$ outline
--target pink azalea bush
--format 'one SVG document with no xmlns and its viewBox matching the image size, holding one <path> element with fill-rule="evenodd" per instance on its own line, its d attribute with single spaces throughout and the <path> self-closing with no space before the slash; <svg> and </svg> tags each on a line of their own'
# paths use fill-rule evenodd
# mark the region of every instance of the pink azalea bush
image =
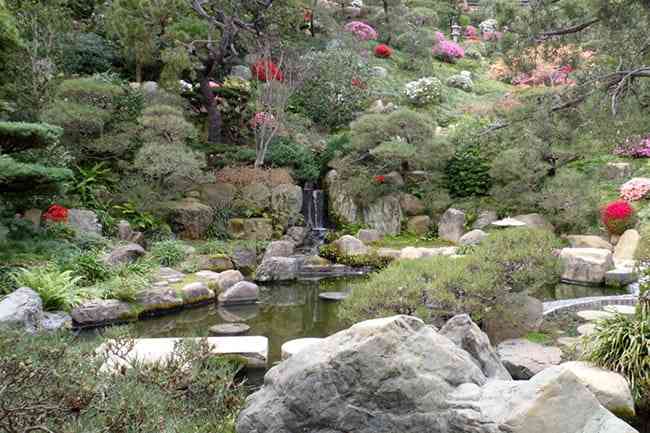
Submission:
<svg viewBox="0 0 650 433">
<path fill-rule="evenodd" d="M 468 25 L 465 29 L 464 32 L 464 36 L 469 39 L 478 39 L 478 29 L 472 25 Z"/>
<path fill-rule="evenodd" d="M 497 42 L 502 39 L 503 35 L 503 33 L 499 31 L 487 31 L 489 32 L 484 32 L 482 36 L 484 41 L 489 42 Z"/>
<path fill-rule="evenodd" d="M 635 136 L 627 138 L 623 144 L 617 148 L 614 152 L 616 155 L 627 156 L 635 158 L 645 158 L 650 157 L 650 134 L 643 137 Z"/>
<path fill-rule="evenodd" d="M 452 41 L 446 40 L 439 41 L 433 48 L 432 52 L 435 57 L 441 60 L 451 63 L 455 63 L 459 59 L 464 57 L 465 53 L 463 48 L 458 44 Z"/>
<path fill-rule="evenodd" d="M 564 85 L 570 85 L 575 84 L 575 81 L 569 78 L 569 74 L 574 71 L 570 65 L 565 65 L 555 69 L 552 65 L 542 64 L 537 66 L 534 70 L 529 73 L 524 73 L 517 76 L 512 79 L 512 85 L 525 85 L 532 86 L 545 85 L 549 86 Z"/>
<path fill-rule="evenodd" d="M 368 40 L 374 40 L 378 38 L 378 34 L 376 30 L 368 24 L 358 21 L 351 21 L 345 25 L 344 29 L 349 32 L 353 33 L 361 40 L 367 41 Z"/>
<path fill-rule="evenodd" d="M 650 190 L 650 178 L 634 178 L 623 184 L 620 188 L 620 197 L 627 201 L 637 201 L 643 199 L 647 194 Z"/>
</svg>

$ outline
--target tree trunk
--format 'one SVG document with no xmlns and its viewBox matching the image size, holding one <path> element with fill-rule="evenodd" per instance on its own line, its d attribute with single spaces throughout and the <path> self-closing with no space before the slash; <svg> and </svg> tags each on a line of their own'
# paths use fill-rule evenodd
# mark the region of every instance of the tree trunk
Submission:
<svg viewBox="0 0 650 433">
<path fill-rule="evenodd" d="M 135 72 L 136 76 L 136 82 L 138 83 L 142 83 L 143 79 L 143 66 L 141 61 L 140 61 L 137 57 L 135 61 L 136 65 L 135 64 L 136 68 Z"/>
<path fill-rule="evenodd" d="M 222 119 L 221 114 L 218 108 L 216 98 L 212 90 L 209 85 L 210 79 L 206 77 L 202 79 L 200 84 L 201 92 L 204 98 L 208 116 L 208 143 L 217 143 L 221 142 L 222 134 Z"/>
</svg>

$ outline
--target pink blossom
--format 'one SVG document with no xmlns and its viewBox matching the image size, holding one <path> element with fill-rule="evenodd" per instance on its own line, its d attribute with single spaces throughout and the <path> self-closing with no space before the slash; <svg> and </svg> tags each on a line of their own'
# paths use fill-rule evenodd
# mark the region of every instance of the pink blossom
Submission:
<svg viewBox="0 0 650 433">
<path fill-rule="evenodd" d="M 643 137 L 635 136 L 627 138 L 623 144 L 617 148 L 614 152 L 615 154 L 623 156 L 627 156 L 635 158 L 645 158 L 650 157 L 650 134 Z"/>
<path fill-rule="evenodd" d="M 365 23 L 358 21 L 352 21 L 343 26 L 346 31 L 354 33 L 359 39 L 364 40 L 374 40 L 378 38 L 378 34 L 374 28 Z"/>
<path fill-rule="evenodd" d="M 478 37 L 478 29 L 472 25 L 468 25 L 465 29 L 464 34 L 465 37 L 469 39 L 477 39 Z"/>
<path fill-rule="evenodd" d="M 432 52 L 434 56 L 442 60 L 453 63 L 458 59 L 463 58 L 465 54 L 464 50 L 461 46 L 454 42 L 445 40 L 439 42 L 433 47 Z"/>
<path fill-rule="evenodd" d="M 503 33 L 498 31 L 493 31 L 495 32 L 484 32 L 483 35 L 483 40 L 486 41 L 492 42 L 496 42 L 502 39 L 503 35 Z"/>
<path fill-rule="evenodd" d="M 640 200 L 645 197 L 650 190 L 650 178 L 633 178 L 627 182 L 622 185 L 620 189 L 620 195 L 624 200 L 631 201 L 635 201 Z"/>
<path fill-rule="evenodd" d="M 253 117 L 250 122 L 251 128 L 255 128 L 266 125 L 271 125 L 275 123 L 275 117 L 271 113 L 265 112 L 257 112 Z"/>
</svg>

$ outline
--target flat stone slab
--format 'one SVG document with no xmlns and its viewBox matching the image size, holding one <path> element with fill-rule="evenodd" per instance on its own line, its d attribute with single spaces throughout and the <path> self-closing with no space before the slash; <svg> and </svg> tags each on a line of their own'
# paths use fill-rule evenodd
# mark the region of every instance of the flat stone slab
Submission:
<svg viewBox="0 0 650 433">
<path fill-rule="evenodd" d="M 281 352 L 282 360 L 288 359 L 288 358 L 305 349 L 315 344 L 322 342 L 323 338 L 303 338 L 299 339 L 296 339 L 285 342 L 281 347 Z"/>
<path fill-rule="evenodd" d="M 245 334 L 250 331 L 250 326 L 244 323 L 227 323 L 225 324 L 221 324 L 215 325 L 209 328 L 209 334 L 213 336 L 236 336 Z"/>
<path fill-rule="evenodd" d="M 592 323 L 587 323 L 589 324 L 584 324 L 577 327 L 577 332 L 582 336 L 589 336 L 595 333 L 596 329 L 596 325 Z"/>
<path fill-rule="evenodd" d="M 342 292 L 324 292 L 319 294 L 319 298 L 326 301 L 333 301 L 335 302 L 342 301 L 347 298 L 349 294 Z"/>
<path fill-rule="evenodd" d="M 620 269 L 609 270 L 605 275 L 605 285 L 612 287 L 624 287 L 634 282 L 638 281 L 638 274 L 633 269 L 627 268 L 618 268 Z"/>
<path fill-rule="evenodd" d="M 561 363 L 562 351 L 559 347 L 546 346 L 523 339 L 511 339 L 500 343 L 497 347 L 497 352 L 503 364 L 515 380 L 527 380 L 543 370 Z"/>
<path fill-rule="evenodd" d="M 611 318 L 615 316 L 615 314 L 611 312 L 607 311 L 597 310 L 583 310 L 585 311 L 580 311 L 576 313 L 579 317 L 587 321 L 596 321 Z"/>
<path fill-rule="evenodd" d="M 164 362 L 173 353 L 174 345 L 180 341 L 199 341 L 201 338 L 142 338 L 135 339 L 133 348 L 125 357 L 118 357 L 110 354 L 102 367 L 103 371 L 115 371 L 122 367 L 129 367 L 134 360 L 145 363 Z M 247 366 L 254 368 L 263 368 L 267 367 L 269 345 L 267 337 L 259 336 L 243 336 L 241 337 L 209 337 L 205 339 L 211 348 L 211 352 L 216 356 L 226 356 L 231 355 L 243 357 L 247 360 Z M 110 340 L 103 344 L 97 349 L 98 353 L 105 353 Z"/>
<path fill-rule="evenodd" d="M 636 308 L 635 306 L 625 305 L 609 305 L 604 307 L 604 311 L 617 314 L 615 313 L 626 315 L 635 315 L 636 313 Z"/>
<path fill-rule="evenodd" d="M 582 339 L 579 337 L 561 337 L 557 339 L 557 343 L 561 346 L 566 347 L 572 349 L 578 349 L 581 344 Z"/>
</svg>

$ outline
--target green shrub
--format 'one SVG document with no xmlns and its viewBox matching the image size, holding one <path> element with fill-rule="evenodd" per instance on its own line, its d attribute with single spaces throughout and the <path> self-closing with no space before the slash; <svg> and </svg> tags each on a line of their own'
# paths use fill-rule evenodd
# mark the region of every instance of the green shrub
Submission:
<svg viewBox="0 0 650 433">
<path fill-rule="evenodd" d="M 367 87 L 367 83 L 370 78 L 370 72 L 368 67 L 360 56 L 352 50 L 339 48 L 323 51 L 310 53 L 304 56 L 304 63 L 309 66 L 303 85 L 292 97 L 290 101 L 290 107 L 293 111 L 302 112 L 314 122 L 324 127 L 335 128 L 343 126 L 353 119 L 356 113 L 364 109 L 368 101 L 369 93 Z"/>
<path fill-rule="evenodd" d="M 98 285 L 97 288 L 102 298 L 107 299 L 116 299 L 125 302 L 135 302 L 137 298 L 138 293 L 150 287 L 150 280 L 144 276 L 133 273 L 132 272 L 131 274 L 122 276 L 120 275 L 114 277 Z"/>
<path fill-rule="evenodd" d="M 182 242 L 171 240 L 155 242 L 151 248 L 152 256 L 157 259 L 162 266 L 175 266 L 181 263 L 186 257 L 186 249 Z"/>
<path fill-rule="evenodd" d="M 3 400 L 23 409 L 2 411 L 3 422 L 20 432 L 32 430 L 59 432 L 90 432 L 94 431 L 143 433 L 163 430 L 170 433 L 202 432 L 233 433 L 237 414 L 244 402 L 246 387 L 236 378 L 240 367 L 240 362 L 214 356 L 205 340 L 195 343 L 182 343 L 176 346 L 167 363 L 144 364 L 132 363 L 118 374 L 107 375 L 101 367 L 107 356 L 123 356 L 132 350 L 134 341 L 123 332 L 109 331 L 108 336 L 117 338 L 107 343 L 107 355 L 98 355 L 94 351 L 101 341 L 64 334 L 32 336 L 21 333 L 5 333 L 0 340 L 0 371 L 4 372 L 0 380 L 0 387 L 3 391 Z"/>
<path fill-rule="evenodd" d="M 198 184 L 205 178 L 202 170 L 205 166 L 205 156 L 200 152 L 194 151 L 187 146 L 180 144 L 160 144 L 151 142 L 144 145 L 137 153 L 133 163 L 133 167 L 141 177 L 147 181 L 152 182 L 169 192 L 175 192 L 183 190 L 189 185 Z"/>
<path fill-rule="evenodd" d="M 357 255 L 351 256 L 339 254 L 337 249 L 331 244 L 320 246 L 319 255 L 335 263 L 353 267 L 369 267 L 377 270 L 386 268 L 394 259 L 391 257 L 387 257 L 379 256 L 375 250 L 367 254 Z"/>
<path fill-rule="evenodd" d="M 90 33 L 74 32 L 65 35 L 63 39 L 66 48 L 62 51 L 61 68 L 68 74 L 92 75 L 97 72 L 103 72 L 110 69 L 116 57 L 111 45 L 107 40 L 95 33 Z"/>
<path fill-rule="evenodd" d="M 197 134 L 196 129 L 193 125 L 184 119 L 182 112 L 179 108 L 166 105 L 155 105 L 144 109 L 141 121 L 143 128 L 143 141 L 156 143 L 185 144 L 190 140 L 195 139 Z"/>
<path fill-rule="evenodd" d="M 456 151 L 455 155 L 448 162 L 445 170 L 447 187 L 451 195 L 455 197 L 462 197 L 484 195 L 489 191 L 491 184 L 491 179 L 489 174 L 490 166 L 489 162 L 481 153 L 480 147 L 476 145 L 468 145 L 462 147 Z"/>
<path fill-rule="evenodd" d="M 104 109 L 109 109 L 113 107 L 116 98 L 124 94 L 124 90 L 120 86 L 92 77 L 72 79 L 63 81 L 59 87 L 57 94 L 58 99 Z"/>
<path fill-rule="evenodd" d="M 570 170 L 563 170 L 545 182 L 540 205 L 544 214 L 559 232 L 566 233 L 572 232 L 577 233 L 585 233 L 597 229 L 599 222 L 600 194 L 597 182 L 590 176 Z"/>
<path fill-rule="evenodd" d="M 4 153 L 11 153 L 28 149 L 37 148 L 42 148 L 57 144 L 60 138 L 63 134 L 63 130 L 60 127 L 43 123 L 5 122 L 0 122 L 0 149 Z"/>
<path fill-rule="evenodd" d="M 321 171 L 316 158 L 312 150 L 303 145 L 294 142 L 286 138 L 281 137 L 273 140 L 269 147 L 266 160 L 272 167 L 291 167 L 292 175 L 293 178 L 303 183 L 317 181 Z"/>
<path fill-rule="evenodd" d="M 627 378 L 630 384 L 635 398 L 641 407 L 650 408 L 650 306 L 642 307 L 637 315 L 632 317 L 620 315 L 600 321 L 597 325 L 595 333 L 590 336 L 586 337 L 584 359 L 606 369 L 620 373 Z"/>
<path fill-rule="evenodd" d="M 73 178 L 73 172 L 67 168 L 49 167 L 39 164 L 24 163 L 16 161 L 7 155 L 0 155 L 0 192 L 26 192 L 35 193 L 56 192 L 63 183 Z"/>
<path fill-rule="evenodd" d="M 71 101 L 55 100 L 43 114 L 43 118 L 46 122 L 63 127 L 65 131 L 65 136 L 79 142 L 82 138 L 98 137 L 105 131 L 108 123 L 111 119 L 111 112 L 97 106 L 76 103 Z"/>
<path fill-rule="evenodd" d="M 75 276 L 80 277 L 79 281 L 79 285 L 84 286 L 90 286 L 102 281 L 104 281 L 110 277 L 110 270 L 107 264 L 102 260 L 98 251 L 90 251 L 77 255 L 76 255 L 61 263 L 61 269 L 73 272 Z"/>
<path fill-rule="evenodd" d="M 22 268 L 12 275 L 15 280 L 17 285 L 23 287 L 29 287 L 39 294 L 43 302 L 44 309 L 53 311 L 56 310 L 63 310 L 68 311 L 83 301 L 86 295 L 85 291 L 79 288 L 78 284 L 83 277 L 75 277 L 72 271 L 61 271 L 51 265 L 32 268 L 28 269 Z"/>
</svg>

